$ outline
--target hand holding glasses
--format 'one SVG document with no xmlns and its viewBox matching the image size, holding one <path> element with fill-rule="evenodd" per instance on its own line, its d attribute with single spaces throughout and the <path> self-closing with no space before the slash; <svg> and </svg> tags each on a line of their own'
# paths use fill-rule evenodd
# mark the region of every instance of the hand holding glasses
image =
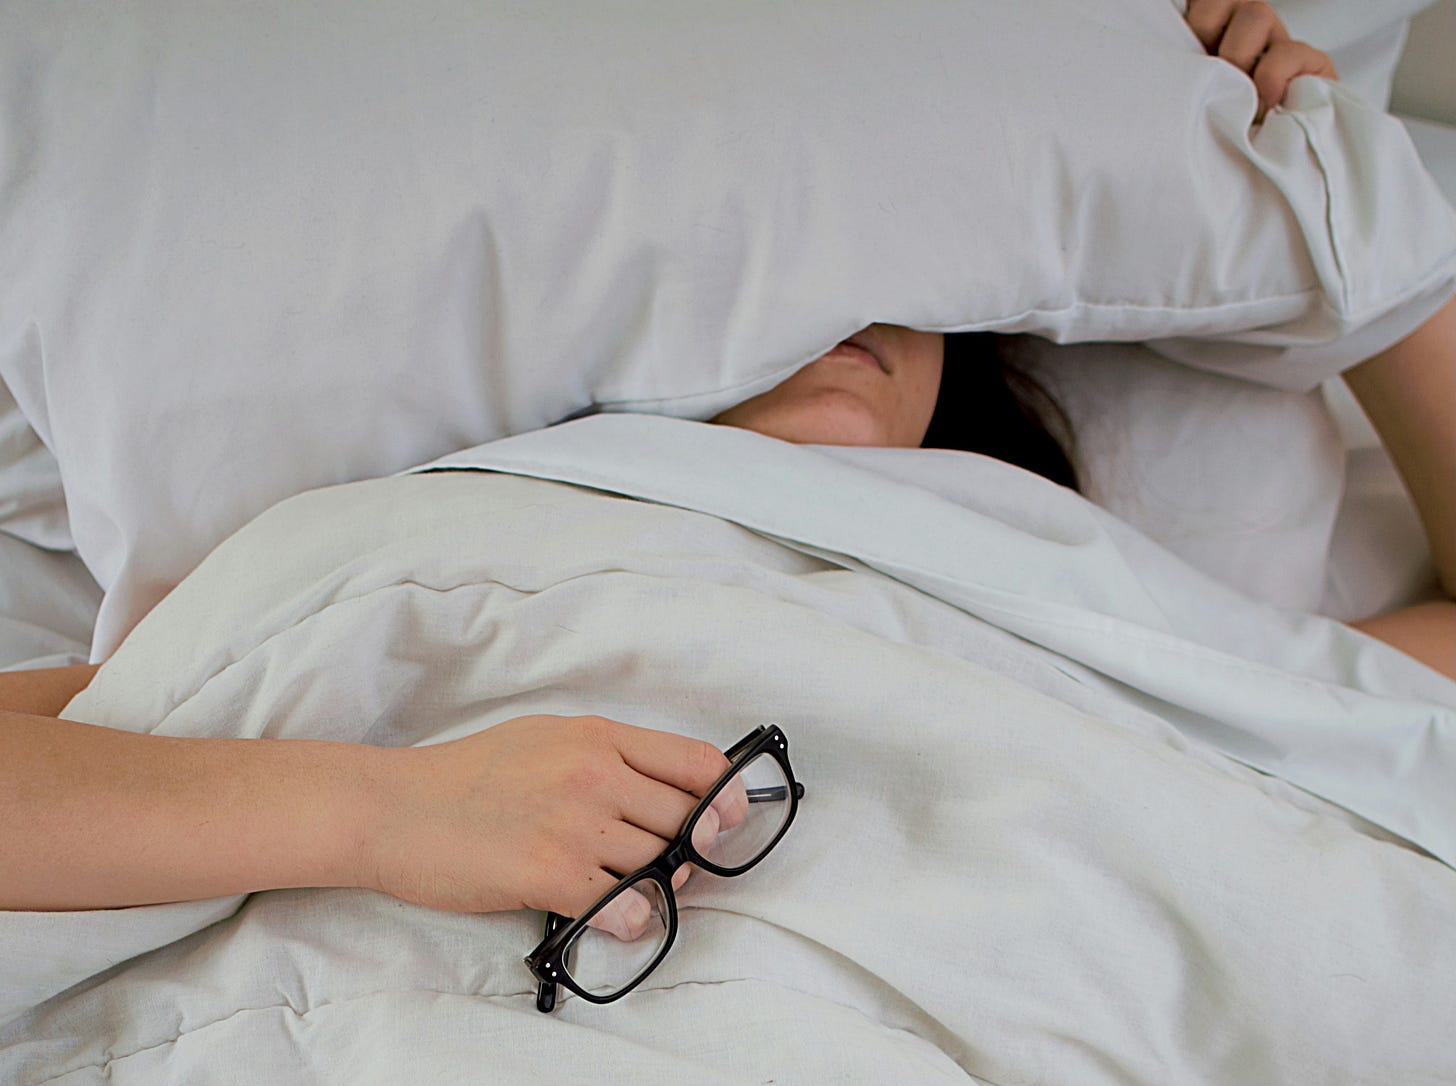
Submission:
<svg viewBox="0 0 1456 1086">
<path fill-rule="evenodd" d="M 790 826 L 805 790 L 794 778 L 788 758 L 786 737 L 777 725 L 760 726 L 724 752 L 731 766 L 697 804 L 674 839 L 655 861 L 622 878 L 582 915 L 572 920 L 549 912 L 543 940 L 524 961 L 538 980 L 537 1008 L 544 1013 L 555 1009 L 558 984 L 563 984 L 588 1001 L 601 1004 L 616 1000 L 636 986 L 660 963 L 676 938 L 677 908 L 671 877 L 686 862 L 721 876 L 736 876 L 748 870 L 770 852 Z M 644 932 L 629 942 L 589 925 L 591 920 L 608 908 L 634 914 L 632 928 Z M 705 813 L 725 806 L 736 813 L 715 836 L 693 831 L 714 825 L 715 817 L 702 824 Z"/>
</svg>

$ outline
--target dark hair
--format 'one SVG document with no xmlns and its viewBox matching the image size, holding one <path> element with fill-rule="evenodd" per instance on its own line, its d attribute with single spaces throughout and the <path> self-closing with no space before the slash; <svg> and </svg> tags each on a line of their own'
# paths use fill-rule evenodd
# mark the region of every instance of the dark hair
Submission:
<svg viewBox="0 0 1456 1086">
<path fill-rule="evenodd" d="M 949 333 L 944 336 L 945 360 L 937 403 L 922 447 L 960 450 L 990 456 L 1029 470 L 1071 489 L 1079 490 L 1079 480 L 1069 452 L 1073 447 L 1071 424 L 1058 403 L 1035 378 L 1011 364 L 1002 342 L 1008 337 L 992 333 Z"/>
</svg>

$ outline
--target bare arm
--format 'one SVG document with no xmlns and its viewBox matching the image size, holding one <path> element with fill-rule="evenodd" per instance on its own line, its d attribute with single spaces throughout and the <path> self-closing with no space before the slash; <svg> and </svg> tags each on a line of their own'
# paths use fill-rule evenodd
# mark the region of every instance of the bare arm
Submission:
<svg viewBox="0 0 1456 1086">
<path fill-rule="evenodd" d="M 1411 336 L 1345 374 L 1346 382 L 1364 408 L 1396 464 L 1420 514 L 1442 587 L 1448 599 L 1373 617 L 1353 625 L 1456 680 L 1456 494 L 1456 303 L 1454 299 Z M 1189 0 L 1185 18 L 1205 49 L 1250 74 L 1260 95 L 1257 121 L 1282 100 L 1290 82 L 1303 74 L 1338 79 L 1331 58 L 1310 46 L 1293 40 L 1274 9 L 1261 0 Z"/>
<path fill-rule="evenodd" d="M 368 811 L 369 792 L 363 787 L 372 768 L 370 748 L 333 744 L 174 739 L 143 735 L 56 719 L 63 707 L 93 679 L 96 665 L 0 673 L 0 869 L 5 872 L 0 908 L 27 909 L 106 907 L 218 896 L 261 888 L 311 884 L 344 884 L 353 877 L 347 866 L 358 850 L 357 827 Z"/>
<path fill-rule="evenodd" d="M 350 875 L 342 863 L 356 847 L 349 812 L 361 813 L 368 793 L 359 791 L 369 768 L 368 750 L 332 744 L 286 744 L 160 738 L 54 719 L 70 700 L 90 682 L 97 666 L 0 673 L 0 866 L 7 874 L 0 907 L 27 909 L 117 906 L 217 896 L 267 887 L 343 883 Z"/>
<path fill-rule="evenodd" d="M 0 673 L 0 707 L 8 711 L 51 717 L 57 717 L 71 699 L 89 684 L 100 665 L 78 665 L 69 667 Z"/>
<path fill-rule="evenodd" d="M 156 903 L 300 886 L 368 887 L 437 908 L 473 912 L 530 907 L 576 916 L 610 884 L 612 871 L 634 870 L 657 855 L 727 764 L 721 752 L 705 742 L 593 717 L 527 717 L 506 721 L 463 739 L 428 747 L 393 749 L 324 741 L 165 737 L 60 720 L 53 716 L 90 680 L 96 669 L 83 667 L 0 676 L 0 909 L 83 909 Z M 608 912 L 601 927 L 629 924 Z"/>
<path fill-rule="evenodd" d="M 1440 584 L 1447 599 L 1372 617 L 1353 625 L 1371 635 L 1385 641 L 1456 680 L 1456 302 L 1454 298 L 1415 332 L 1386 351 L 1345 373 L 1345 381 L 1364 409 L 1393 460 L 1413 500 L 1425 530 Z"/>
<path fill-rule="evenodd" d="M 354 884 L 359 828 L 369 822 L 378 755 L 389 753 L 362 746 L 294 741 L 187 739 L 150 736 L 19 712 L 0 712 L 0 870 L 4 871 L 0 908 L 53 909 L 108 907 L 203 898 L 285 886 Z"/>
</svg>

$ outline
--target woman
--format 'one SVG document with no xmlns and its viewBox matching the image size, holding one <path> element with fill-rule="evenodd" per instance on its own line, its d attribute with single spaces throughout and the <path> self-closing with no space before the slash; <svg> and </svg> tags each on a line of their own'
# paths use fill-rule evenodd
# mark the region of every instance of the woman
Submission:
<svg viewBox="0 0 1456 1086">
<path fill-rule="evenodd" d="M 727 764 L 721 752 L 705 742 L 598 718 L 519 717 L 454 742 L 404 750 L 310 741 L 184 739 L 134 734 L 57 720 L 55 715 L 91 679 L 93 667 L 0 676 L 0 908 L 91 908 L 182 900 L 295 886 L 363 886 L 441 909 L 475 912 L 527 908 L 578 916 L 621 871 L 633 870 L 657 855 Z M 1037 418 L 1048 410 L 1031 383 L 988 362 L 954 358 L 944 380 L 946 354 L 982 349 L 987 341 L 873 324 L 776 387 L 714 419 L 795 442 L 964 447 L 1008 458 L 1070 486 L 1077 480 L 1067 457 Z M 1446 592 L 1456 594 L 1456 355 L 1456 303 L 1450 304 L 1411 336 L 1346 376 L 1390 448 L 1419 505 Z M 1207 48 L 1252 74 L 1264 109 L 1280 100 L 1296 74 L 1335 75 L 1327 57 L 1290 39 L 1266 5 L 1238 0 L 1193 0 L 1187 18 Z M 1370 620 L 1361 628 L 1456 676 L 1456 603 L 1441 602 Z M 726 822 L 737 817 L 731 803 L 718 812 Z"/>
<path fill-rule="evenodd" d="M 996 349 L 996 337 L 936 334 L 877 324 L 851 337 L 777 387 L 718 416 L 716 421 L 803 443 L 955 448 L 997 456 L 1076 489 L 1076 471 L 1048 426 L 1066 427 L 1054 404 L 1031 379 L 1008 368 Z M 1456 680 L 1456 302 L 1454 298 L 1409 337 L 1343 375 L 1373 423 L 1412 495 L 1425 530 L 1445 600 L 1417 605 L 1352 624 Z"/>
<path fill-rule="evenodd" d="M 795 443 L 956 449 L 991 456 L 1031 470 L 1071 489 L 1079 489 L 1076 470 L 1064 443 L 1071 444 L 1070 426 L 1056 404 L 1034 380 L 1010 366 L 1000 352 L 1001 337 L 988 333 L 935 334 L 877 323 L 857 333 L 773 389 L 717 416 L 714 422 L 745 428 Z"/>
</svg>

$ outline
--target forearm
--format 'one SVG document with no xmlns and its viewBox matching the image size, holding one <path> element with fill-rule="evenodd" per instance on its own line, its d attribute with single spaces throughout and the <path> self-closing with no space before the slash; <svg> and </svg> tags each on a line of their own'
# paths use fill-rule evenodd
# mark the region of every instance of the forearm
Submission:
<svg viewBox="0 0 1456 1086">
<path fill-rule="evenodd" d="M 290 740 L 189 739 L 143 735 L 25 714 L 0 713 L 0 909 L 78 909 L 189 900 L 282 887 L 354 885 L 362 840 L 380 791 L 385 759 L 399 752 L 351 744 Z"/>
<path fill-rule="evenodd" d="M 100 665 L 77 665 L 68 667 L 5 672 L 0 672 L 0 710 L 51 717 L 57 716 L 75 695 L 87 686 Z"/>
<path fill-rule="evenodd" d="M 1456 601 L 1456 300 L 1452 300 L 1415 332 L 1395 346 L 1346 373 L 1345 380 L 1371 420 L 1411 496 L 1422 523 L 1439 581 L 1445 594 Z M 1456 603 L 1441 600 L 1371 617 L 1355 624 L 1356 628 L 1389 644 L 1456 680 Z"/>
<path fill-rule="evenodd" d="M 1456 600 L 1456 299 L 1452 300 L 1412 335 L 1345 374 L 1346 383 L 1365 410 L 1395 464 L 1421 518 L 1439 580 L 1446 595 Z"/>
<path fill-rule="evenodd" d="M 1452 679 L 1456 681 L 1456 601 L 1435 601 L 1417 605 L 1355 623 L 1354 628 L 1389 644 Z"/>
</svg>

